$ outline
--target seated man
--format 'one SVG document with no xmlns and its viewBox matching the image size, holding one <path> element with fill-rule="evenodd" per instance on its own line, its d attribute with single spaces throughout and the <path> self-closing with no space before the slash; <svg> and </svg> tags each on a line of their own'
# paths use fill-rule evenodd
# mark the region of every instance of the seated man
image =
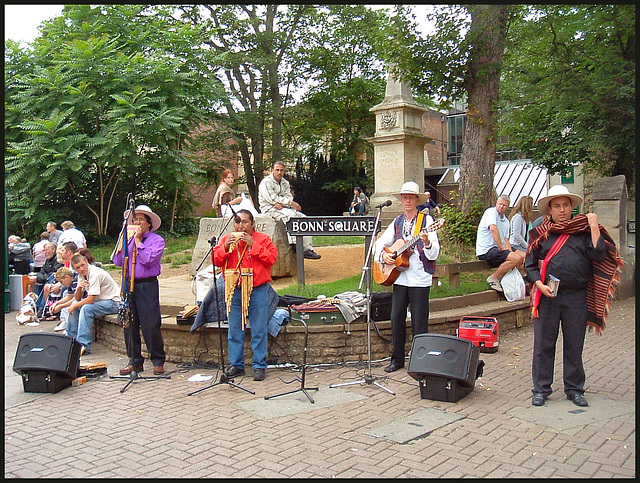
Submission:
<svg viewBox="0 0 640 483">
<path fill-rule="evenodd" d="M 425 191 L 425 194 L 428 200 L 423 204 L 422 204 L 417 207 L 418 211 L 421 211 L 428 208 L 429 214 L 434 215 L 433 209 L 437 213 L 438 218 L 441 216 L 441 212 L 440 208 L 437 204 L 431 197 L 430 191 Z"/>
<path fill-rule="evenodd" d="M 260 183 L 258 193 L 260 210 L 262 214 L 281 221 L 285 224 L 290 218 L 301 217 L 307 216 L 302 213 L 300 205 L 293 200 L 289 182 L 284 178 L 285 170 L 285 164 L 281 161 L 276 161 L 273 165 L 272 173 L 264 178 Z M 314 250 L 311 236 L 303 236 L 304 258 L 313 259 L 320 259 L 321 255 L 317 254 Z M 294 237 L 289 237 L 290 244 L 296 243 Z"/>
<path fill-rule="evenodd" d="M 38 312 L 41 313 L 46 301 L 46 297 L 43 293 L 44 287 L 51 274 L 55 273 L 64 264 L 58 262 L 56 253 L 57 249 L 57 245 L 51 242 L 47 242 L 44 247 L 45 261 L 41 268 L 36 275 L 29 276 L 34 285 L 34 293 L 39 296 L 37 303 Z"/>
<path fill-rule="evenodd" d="M 63 244 L 67 242 L 74 242 L 78 248 L 83 248 L 87 246 L 86 238 L 82 232 L 76 228 L 73 222 L 68 219 L 61 224 L 63 231 L 58 240 L 58 245 Z"/>
<path fill-rule="evenodd" d="M 28 274 L 30 270 L 31 254 L 31 247 L 29 243 L 22 240 L 19 236 L 11 235 L 8 239 L 8 246 L 9 254 L 8 252 L 9 267 L 11 272 L 17 274 L 24 275 Z"/>
<path fill-rule="evenodd" d="M 78 288 L 74 296 L 76 300 L 69 306 L 69 316 L 67 322 L 67 334 L 77 340 L 82 346 L 81 354 L 90 353 L 93 336 L 93 322 L 95 317 L 110 314 L 116 314 L 119 308 L 120 298 L 120 289 L 109 273 L 99 267 L 89 264 L 86 258 L 82 255 L 77 254 L 72 257 L 71 262 L 74 269 L 78 274 Z M 84 293 L 88 294 L 85 298 L 81 298 Z"/>
<path fill-rule="evenodd" d="M 500 280 L 509 270 L 518 266 L 523 262 L 524 256 L 519 252 L 513 250 L 509 241 L 510 222 L 506 214 L 510 204 L 510 198 L 503 194 L 498 199 L 495 207 L 488 208 L 484 213 L 478 226 L 476 244 L 476 255 L 481 260 L 487 261 L 493 268 L 498 267 L 493 274 L 486 279 L 492 289 L 499 292 L 503 291 Z"/>
</svg>

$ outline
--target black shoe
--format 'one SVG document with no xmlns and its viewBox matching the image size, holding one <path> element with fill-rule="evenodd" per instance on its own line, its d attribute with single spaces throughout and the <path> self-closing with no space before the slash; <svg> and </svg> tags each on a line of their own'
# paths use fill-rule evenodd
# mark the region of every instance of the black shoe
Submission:
<svg viewBox="0 0 640 483">
<path fill-rule="evenodd" d="M 308 249 L 304 251 L 304 258 L 307 259 L 320 259 L 321 257 L 321 255 L 317 254 L 314 250 Z"/>
<path fill-rule="evenodd" d="M 227 379 L 232 379 L 235 377 L 240 376 L 244 376 L 245 374 L 245 370 L 243 369 L 238 368 L 234 366 L 231 366 L 224 374 Z"/>
<path fill-rule="evenodd" d="M 388 373 L 394 372 L 404 367 L 404 365 L 394 361 L 392 361 L 389 366 L 388 366 L 383 370 Z"/>
<path fill-rule="evenodd" d="M 539 393 L 534 393 L 533 397 L 532 398 L 532 405 L 535 406 L 544 406 L 545 404 L 546 398 L 543 394 Z"/>
<path fill-rule="evenodd" d="M 265 369 L 258 368 L 260 369 L 254 369 L 254 381 L 263 381 L 265 378 Z"/>
<path fill-rule="evenodd" d="M 588 407 L 589 405 L 586 399 L 583 394 L 579 393 L 574 393 L 572 394 L 567 394 L 567 399 L 571 400 L 576 406 L 584 407 Z"/>
</svg>

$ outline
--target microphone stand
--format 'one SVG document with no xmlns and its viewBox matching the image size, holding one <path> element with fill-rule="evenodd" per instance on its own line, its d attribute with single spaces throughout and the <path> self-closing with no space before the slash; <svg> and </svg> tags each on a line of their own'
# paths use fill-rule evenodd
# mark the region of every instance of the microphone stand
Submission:
<svg viewBox="0 0 640 483">
<path fill-rule="evenodd" d="M 219 303 L 219 297 L 217 283 L 215 273 L 215 253 L 213 248 L 216 244 L 216 237 L 212 237 L 208 241 L 210 244 L 211 259 L 213 267 L 214 279 L 214 283 L 213 287 L 218 323 L 219 346 L 220 352 L 220 365 L 219 372 L 222 371 L 218 382 L 215 382 L 217 378 L 210 385 L 187 394 L 187 397 L 203 391 L 226 383 L 228 385 L 245 391 L 251 394 L 255 394 L 255 392 L 236 384 L 233 379 L 228 379 L 225 373 L 224 351 L 223 344 L 221 324 L 221 317 Z M 234 215 L 234 217 L 229 218 L 220 231 L 219 235 L 222 235 L 233 218 L 237 216 L 230 203 L 229 206 Z"/>
<path fill-rule="evenodd" d="M 371 318 L 371 266 L 375 236 L 381 219 L 382 209 L 385 204 L 378 206 L 379 210 L 375 221 L 368 252 L 366 258 L 365 264 L 363 268 L 363 274 L 360 281 L 359 290 L 363 289 L 362 288 L 363 281 L 366 281 L 366 298 L 367 302 L 366 309 L 367 331 L 368 361 L 368 374 L 361 380 L 350 382 L 331 385 L 330 388 L 360 384 L 374 385 L 393 395 L 397 394 L 376 381 L 376 378 L 372 375 L 371 362 L 372 358 L 371 353 L 371 327 L 372 323 Z"/>
</svg>

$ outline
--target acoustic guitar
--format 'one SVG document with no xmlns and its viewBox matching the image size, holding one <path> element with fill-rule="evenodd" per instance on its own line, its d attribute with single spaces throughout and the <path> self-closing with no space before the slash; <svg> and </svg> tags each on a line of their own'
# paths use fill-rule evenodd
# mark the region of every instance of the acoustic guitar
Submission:
<svg viewBox="0 0 640 483">
<path fill-rule="evenodd" d="M 410 265 L 409 260 L 412 253 L 412 249 L 420 239 L 420 234 L 426 232 L 435 232 L 442 228 L 445 223 L 445 218 L 440 218 L 421 231 L 419 235 L 413 236 L 407 241 L 400 239 L 395 242 L 389 247 L 384 247 L 385 252 L 394 254 L 395 259 L 393 264 L 387 264 L 383 262 L 374 261 L 373 266 L 373 278 L 379 284 L 385 286 L 389 286 L 394 283 L 402 271 L 406 270 Z"/>
</svg>

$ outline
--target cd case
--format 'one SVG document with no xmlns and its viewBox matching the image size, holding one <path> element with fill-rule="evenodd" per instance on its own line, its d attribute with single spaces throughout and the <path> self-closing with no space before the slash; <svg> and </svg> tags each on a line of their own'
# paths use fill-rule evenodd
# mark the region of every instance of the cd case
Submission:
<svg viewBox="0 0 640 483">
<path fill-rule="evenodd" d="M 560 280 L 552 275 L 549 275 L 547 284 L 551 289 L 553 297 L 557 296 Z"/>
</svg>

